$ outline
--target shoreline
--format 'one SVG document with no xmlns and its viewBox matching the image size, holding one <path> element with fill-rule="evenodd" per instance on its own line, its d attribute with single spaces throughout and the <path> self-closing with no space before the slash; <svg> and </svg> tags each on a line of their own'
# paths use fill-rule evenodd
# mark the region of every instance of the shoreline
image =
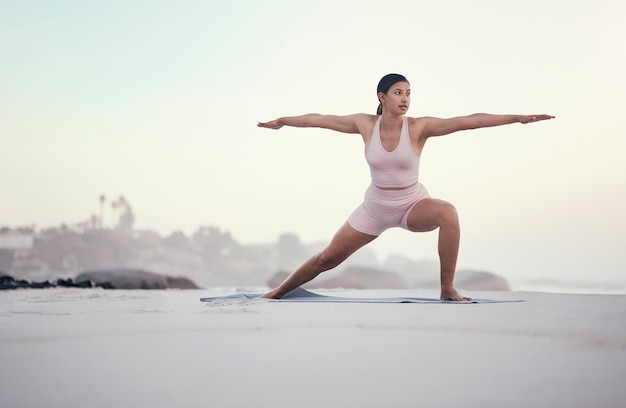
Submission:
<svg viewBox="0 0 626 408">
<path fill-rule="evenodd" d="M 0 405 L 9 407 L 34 406 L 59 407 L 132 407 L 149 404 L 152 408 L 177 406 L 194 407 L 317 407 L 448 406 L 460 404 L 467 407 L 504 406 L 562 407 L 621 406 L 626 398 L 622 380 L 626 375 L 626 295 L 613 295 L 467 291 L 469 296 L 504 300 L 523 298 L 526 302 L 489 304 L 394 304 L 294 303 L 242 301 L 202 304 L 198 298 L 253 289 L 123 290 L 59 288 L 52 290 L 17 290 L 0 292 Z M 436 290 L 320 290 L 334 295 L 383 296 L 437 296 Z"/>
</svg>

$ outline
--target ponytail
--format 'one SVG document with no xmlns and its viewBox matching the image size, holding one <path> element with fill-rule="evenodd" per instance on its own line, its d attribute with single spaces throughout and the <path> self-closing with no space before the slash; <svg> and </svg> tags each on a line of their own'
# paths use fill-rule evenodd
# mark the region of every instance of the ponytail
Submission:
<svg viewBox="0 0 626 408">
<path fill-rule="evenodd" d="M 383 114 L 382 113 L 382 103 L 379 103 L 376 114 L 379 115 Z"/>
</svg>

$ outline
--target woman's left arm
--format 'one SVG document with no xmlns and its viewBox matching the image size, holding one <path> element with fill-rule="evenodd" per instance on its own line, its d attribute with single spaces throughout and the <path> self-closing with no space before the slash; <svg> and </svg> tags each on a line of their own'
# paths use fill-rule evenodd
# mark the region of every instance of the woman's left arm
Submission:
<svg viewBox="0 0 626 408">
<path fill-rule="evenodd" d="M 463 130 L 475 129 L 480 128 L 498 126 L 515 123 L 520 123 L 525 124 L 554 118 L 554 116 L 545 114 L 525 115 L 498 115 L 482 113 L 445 119 L 430 117 L 423 117 L 423 124 L 424 134 L 426 137 L 435 136 L 441 136 Z"/>
</svg>

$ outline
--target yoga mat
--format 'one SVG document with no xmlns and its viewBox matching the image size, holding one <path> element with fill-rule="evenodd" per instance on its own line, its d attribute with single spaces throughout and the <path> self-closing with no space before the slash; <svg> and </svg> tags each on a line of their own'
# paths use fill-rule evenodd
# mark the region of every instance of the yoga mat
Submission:
<svg viewBox="0 0 626 408">
<path fill-rule="evenodd" d="M 434 298 L 406 297 L 374 298 L 352 297 L 343 297 L 324 295 L 319 294 L 300 288 L 296 288 L 280 299 L 262 299 L 274 302 L 329 302 L 360 303 L 419 303 L 442 304 L 466 304 L 489 303 L 497 303 L 520 302 L 525 300 L 503 300 L 481 299 L 473 299 L 470 301 L 458 301 L 442 300 Z M 206 297 L 199 300 L 203 302 L 226 301 L 231 300 L 248 300 L 261 299 L 262 294 L 254 294 L 239 293 L 216 297 Z"/>
</svg>

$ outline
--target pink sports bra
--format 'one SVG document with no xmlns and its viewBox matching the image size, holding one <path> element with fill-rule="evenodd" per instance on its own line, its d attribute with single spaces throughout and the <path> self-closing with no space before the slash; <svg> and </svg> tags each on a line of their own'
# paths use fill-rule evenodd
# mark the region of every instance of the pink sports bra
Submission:
<svg viewBox="0 0 626 408">
<path fill-rule="evenodd" d="M 376 186 L 384 188 L 399 187 L 406 187 L 414 184 L 419 181 L 419 171 L 420 157 L 414 153 L 410 140 L 407 121 L 407 117 L 403 117 L 403 121 L 400 138 L 398 145 L 392 152 L 386 151 L 382 144 L 380 134 L 380 123 L 382 116 L 379 117 L 374 127 L 371 139 L 365 153 L 365 157 L 370 169 L 371 177 L 372 181 Z"/>
</svg>

